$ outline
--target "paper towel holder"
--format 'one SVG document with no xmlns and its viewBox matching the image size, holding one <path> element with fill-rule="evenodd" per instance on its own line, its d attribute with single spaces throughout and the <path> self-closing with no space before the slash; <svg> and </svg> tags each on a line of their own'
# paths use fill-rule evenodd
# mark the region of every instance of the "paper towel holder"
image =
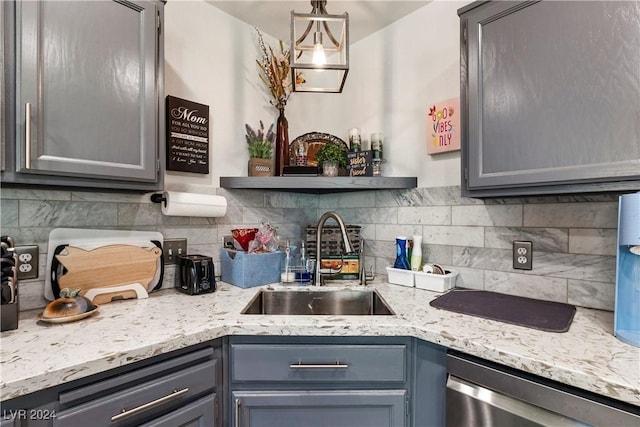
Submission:
<svg viewBox="0 0 640 427">
<path fill-rule="evenodd" d="M 164 194 L 158 193 L 154 193 L 156 194 L 152 194 L 150 198 L 153 203 L 164 203 L 164 207 L 168 206 L 167 205 L 167 198 L 162 195 Z"/>
<path fill-rule="evenodd" d="M 164 191 L 161 193 L 153 193 L 150 197 L 151 201 L 158 204 L 162 203 L 161 208 L 163 214 L 169 216 L 184 216 L 207 217 L 220 217 L 225 215 L 227 206 L 227 201 L 223 196 L 169 191 Z"/>
</svg>

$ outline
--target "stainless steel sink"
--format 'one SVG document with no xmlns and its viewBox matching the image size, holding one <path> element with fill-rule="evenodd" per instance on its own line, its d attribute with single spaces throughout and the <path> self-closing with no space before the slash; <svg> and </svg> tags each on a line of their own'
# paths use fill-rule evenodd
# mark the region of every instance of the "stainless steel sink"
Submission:
<svg viewBox="0 0 640 427">
<path fill-rule="evenodd" d="M 353 290 L 349 289 L 341 290 L 277 290 L 261 289 L 256 295 L 240 313 L 245 314 L 280 315 L 393 315 L 395 314 L 376 290 Z"/>
</svg>

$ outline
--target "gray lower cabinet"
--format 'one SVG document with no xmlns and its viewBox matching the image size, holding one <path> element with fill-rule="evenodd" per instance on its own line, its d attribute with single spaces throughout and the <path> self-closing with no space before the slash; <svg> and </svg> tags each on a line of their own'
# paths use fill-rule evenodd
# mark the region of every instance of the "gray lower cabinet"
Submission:
<svg viewBox="0 0 640 427">
<path fill-rule="evenodd" d="M 215 408 L 217 400 L 215 394 L 211 394 L 170 413 L 162 416 L 154 420 L 139 426 L 140 427 L 210 427 L 218 425 L 216 421 L 216 415 Z"/>
<path fill-rule="evenodd" d="M 270 427 L 293 426 L 318 427 L 398 427 L 407 425 L 407 390 L 342 390 L 338 391 L 314 390 L 292 390 L 290 391 L 242 391 L 233 393 L 235 427 Z"/>
<path fill-rule="evenodd" d="M 389 337 L 229 337 L 227 418 L 229 427 L 301 426 L 310 427 L 419 427 L 444 424 L 445 369 L 445 349 L 439 346 L 423 343 L 413 338 Z"/>
<path fill-rule="evenodd" d="M 104 381 L 87 387 L 73 390 L 67 393 L 61 393 L 59 400 L 66 408 L 58 412 L 54 423 L 54 427 L 72 427 L 84 425 L 102 425 L 139 424 L 140 420 L 148 417 L 156 411 L 181 404 L 185 404 L 192 398 L 212 389 L 215 384 L 216 366 L 217 361 L 213 358 L 190 366 L 187 362 L 182 366 L 177 366 L 167 373 L 163 375 L 103 396 L 104 391 L 116 386 L 117 382 L 123 379 L 119 378 L 111 380 L 115 384 L 110 384 Z M 99 397 L 85 401 L 86 397 L 93 394 Z"/>
<path fill-rule="evenodd" d="M 476 197 L 633 190 L 640 188 L 640 40 L 640 0 L 627 1 L 544 1 L 510 2 L 502 1 L 476 2 L 459 10 L 461 33 L 462 175 L 463 195 Z"/>
<path fill-rule="evenodd" d="M 163 1 L 137 0 L 120 1 L 101 0 L 97 1 L 24 1 L 8 2 L 4 9 L 14 8 L 9 28 L 4 30 L 11 53 L 7 53 L 5 72 L 10 74 L 6 110 L 9 138 L 5 147 L 2 183 L 75 186 L 139 190 L 153 190 L 159 188 L 162 180 L 161 163 L 164 152 L 158 148 L 164 134 L 163 115 L 163 49 L 161 28 L 163 17 Z"/>
<path fill-rule="evenodd" d="M 173 355 L 160 356 L 141 362 L 141 366 L 119 368 L 67 384 L 1 403 L 6 418 L 15 420 L 17 427 L 52 427 L 104 426 L 125 427 L 141 426 L 168 427 L 182 426 L 189 427 L 221 427 L 222 415 L 221 403 L 223 384 L 221 348 L 207 345 L 200 345 L 195 348 L 182 350 Z"/>
<path fill-rule="evenodd" d="M 0 422 L 0 427 L 14 427 L 16 426 L 15 421 L 10 414 L 3 414 L 3 418 Z M 6 416 L 6 420 L 5 418 Z"/>
</svg>

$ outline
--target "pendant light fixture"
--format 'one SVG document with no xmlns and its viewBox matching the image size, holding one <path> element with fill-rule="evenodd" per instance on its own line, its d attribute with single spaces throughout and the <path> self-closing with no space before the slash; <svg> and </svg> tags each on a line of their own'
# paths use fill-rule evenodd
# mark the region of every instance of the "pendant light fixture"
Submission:
<svg viewBox="0 0 640 427">
<path fill-rule="evenodd" d="M 340 15 L 329 15 L 326 10 L 326 0 L 311 0 L 312 9 L 310 13 L 296 13 L 291 10 L 291 40 L 292 52 L 290 60 L 293 83 L 293 92 L 313 92 L 336 93 L 342 92 L 348 71 L 348 53 L 349 47 L 348 34 L 349 18 L 347 13 Z"/>
</svg>

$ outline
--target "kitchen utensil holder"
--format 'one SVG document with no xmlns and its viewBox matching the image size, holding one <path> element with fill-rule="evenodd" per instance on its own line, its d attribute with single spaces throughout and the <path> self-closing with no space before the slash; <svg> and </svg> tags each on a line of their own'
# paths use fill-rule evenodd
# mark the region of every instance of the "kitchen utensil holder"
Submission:
<svg viewBox="0 0 640 427">
<path fill-rule="evenodd" d="M 388 282 L 392 284 L 400 285 L 410 287 L 414 287 L 414 276 L 413 271 L 405 269 L 400 269 L 387 266 L 386 269 L 388 276 Z"/>
<path fill-rule="evenodd" d="M 421 289 L 437 292 L 445 292 L 455 287 L 458 274 L 458 272 L 451 270 L 445 270 L 445 275 L 415 271 L 414 272 L 415 287 Z"/>
<path fill-rule="evenodd" d="M 445 270 L 445 274 L 438 274 L 421 272 L 395 268 L 388 266 L 386 269 L 388 276 L 388 283 L 405 286 L 436 292 L 445 292 L 455 287 L 458 274 L 457 271 L 449 270 Z"/>
<path fill-rule="evenodd" d="M 3 265 L 2 280 L 5 285 L 11 290 L 11 298 L 6 301 L 3 288 L 3 302 L 8 302 L 2 304 L 0 308 L 0 331 L 6 331 L 13 330 L 18 328 L 18 316 L 19 312 L 18 297 L 18 282 L 17 273 L 18 257 L 14 250 L 15 244 L 13 238 L 9 236 L 1 236 L 2 252 Z M 4 262 L 7 262 L 9 267 L 5 267 Z"/>
<path fill-rule="evenodd" d="M 268 253 L 249 253 L 222 248 L 220 257 L 221 261 L 221 281 L 242 288 L 246 288 L 281 282 L 281 270 L 284 264 L 285 253 L 279 251 Z"/>
<path fill-rule="evenodd" d="M 17 302 L 10 304 L 3 304 L 0 310 L 1 317 L 0 322 L 1 330 L 2 332 L 17 329 L 18 327 L 18 303 Z"/>
</svg>

